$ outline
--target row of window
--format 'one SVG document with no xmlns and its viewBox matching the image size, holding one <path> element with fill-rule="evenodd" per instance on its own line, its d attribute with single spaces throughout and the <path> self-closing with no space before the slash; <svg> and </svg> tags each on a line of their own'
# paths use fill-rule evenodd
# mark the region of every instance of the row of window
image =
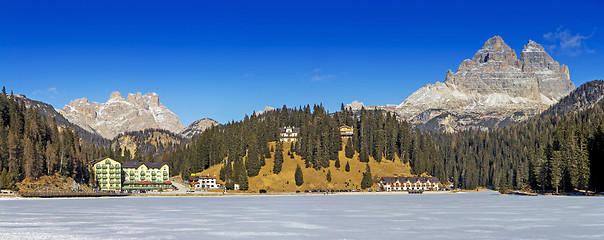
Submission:
<svg viewBox="0 0 604 240">
<path fill-rule="evenodd" d="M 145 171 L 139 171 L 142 173 L 155 173 L 159 174 L 162 172 L 160 171 L 152 171 L 154 170 L 150 171 L 149 170 Z M 140 172 L 137 170 L 130 170 L 129 173 L 131 174 Z M 163 171 L 164 175 L 165 174 L 169 173 L 167 171 Z M 123 171 L 126 172 L 128 171 Z"/>
</svg>

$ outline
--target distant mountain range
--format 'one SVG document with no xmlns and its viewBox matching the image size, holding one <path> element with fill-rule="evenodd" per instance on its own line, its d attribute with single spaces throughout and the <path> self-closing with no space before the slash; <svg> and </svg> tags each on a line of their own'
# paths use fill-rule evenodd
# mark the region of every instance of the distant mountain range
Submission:
<svg viewBox="0 0 604 240">
<path fill-rule="evenodd" d="M 377 106 L 373 108 L 396 112 L 398 116 L 421 128 L 451 132 L 467 129 L 479 129 L 486 130 L 524 121 L 539 114 L 553 104 L 570 93 L 576 87 L 570 80 L 568 67 L 557 62 L 546 52 L 542 46 L 531 40 L 524 46 L 519 60 L 514 51 L 498 35 L 487 40 L 482 48 L 476 52 L 472 59 L 466 59 L 459 66 L 456 72 L 448 70 L 443 83 L 428 84 L 412 94 L 399 105 Z M 353 102 L 350 107 L 358 109 L 363 103 Z"/>
<path fill-rule="evenodd" d="M 581 89 L 584 101 L 561 109 L 549 108 L 576 88 L 570 80 L 568 67 L 557 62 L 537 43 L 531 40 L 524 46 L 518 59 L 515 51 L 506 44 L 501 37 L 496 36 L 487 40 L 482 48 L 470 59 L 464 60 L 455 72 L 447 70 L 444 81 L 426 85 L 415 92 L 398 105 L 374 106 L 369 108 L 395 112 L 399 118 L 423 129 L 451 132 L 467 129 L 491 129 L 524 121 L 545 111 L 574 111 L 592 105 L 601 99 L 600 82 L 591 82 Z M 177 116 L 160 103 L 157 93 L 140 94 L 128 94 L 126 99 L 118 92 L 113 92 L 106 103 L 92 102 L 85 98 L 75 100 L 57 112 L 50 105 L 43 107 L 61 123 L 73 126 L 81 132 L 111 140 L 122 133 L 130 133 L 147 129 L 163 129 L 190 138 L 199 134 L 209 127 L 220 124 L 209 118 L 199 119 L 185 129 Z M 364 107 L 363 103 L 356 101 L 346 106 L 354 109 Z M 267 107 L 266 111 L 274 110 Z M 257 116 L 264 111 L 258 111 Z"/>
<path fill-rule="evenodd" d="M 178 134 L 184 127 L 177 116 L 160 103 L 159 96 L 155 93 L 150 93 L 143 95 L 141 93 L 133 94 L 129 94 L 126 99 L 118 92 L 113 92 L 107 102 L 103 103 L 92 102 L 85 98 L 75 100 L 66 105 L 60 113 L 71 122 L 89 131 L 98 133 L 105 138 L 112 139 L 120 133 L 138 131 L 146 129 L 164 129 Z"/>
</svg>

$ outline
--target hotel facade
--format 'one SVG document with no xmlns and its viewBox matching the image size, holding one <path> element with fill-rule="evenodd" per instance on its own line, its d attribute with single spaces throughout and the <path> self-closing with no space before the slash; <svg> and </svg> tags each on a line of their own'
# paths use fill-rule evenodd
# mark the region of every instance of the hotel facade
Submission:
<svg viewBox="0 0 604 240">
<path fill-rule="evenodd" d="M 92 164 L 92 170 L 97 188 L 101 191 L 144 191 L 163 190 L 174 189 L 173 185 L 169 180 L 169 166 L 167 163 L 137 162 L 120 162 L 107 157 L 103 157 L 95 160 Z"/>
</svg>

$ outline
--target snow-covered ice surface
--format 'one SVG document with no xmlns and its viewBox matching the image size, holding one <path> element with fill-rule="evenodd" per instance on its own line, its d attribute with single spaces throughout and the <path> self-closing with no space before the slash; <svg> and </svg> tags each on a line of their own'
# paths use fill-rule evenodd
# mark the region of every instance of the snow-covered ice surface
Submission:
<svg viewBox="0 0 604 240">
<path fill-rule="evenodd" d="M 143 197 L 64 199 L 0 199 L 0 239 L 233 239 L 604 239 L 604 197 L 532 196 L 499 195 L 494 192 L 474 193 L 403 195 L 316 195 L 282 196 L 170 197 Z"/>
</svg>

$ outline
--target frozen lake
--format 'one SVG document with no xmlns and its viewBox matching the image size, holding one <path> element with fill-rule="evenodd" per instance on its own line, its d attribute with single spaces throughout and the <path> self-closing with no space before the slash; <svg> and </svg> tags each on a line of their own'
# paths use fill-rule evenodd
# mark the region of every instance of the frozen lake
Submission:
<svg viewBox="0 0 604 240">
<path fill-rule="evenodd" d="M 71 199 L 0 199 L 0 239 L 240 239 L 396 239 L 577 239 L 604 239 L 604 197 L 539 196 L 535 197 L 499 195 L 494 192 L 473 193 L 406 195 L 338 195 L 188 197 L 139 197 Z"/>
</svg>

